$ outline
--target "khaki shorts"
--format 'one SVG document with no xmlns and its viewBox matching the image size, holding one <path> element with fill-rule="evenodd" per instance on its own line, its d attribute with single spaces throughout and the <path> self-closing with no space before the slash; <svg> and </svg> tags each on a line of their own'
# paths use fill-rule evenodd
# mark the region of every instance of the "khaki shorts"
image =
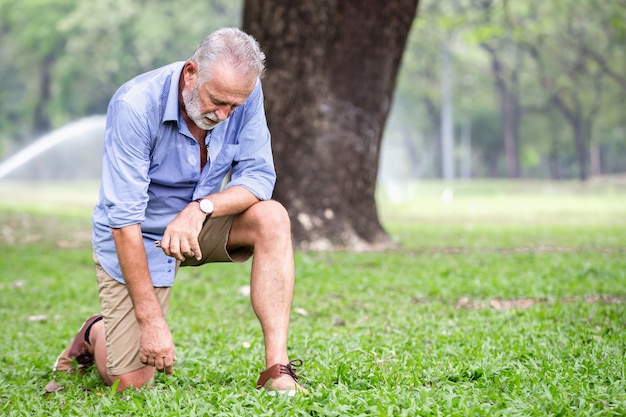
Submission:
<svg viewBox="0 0 626 417">
<path fill-rule="evenodd" d="M 103 270 L 94 252 L 93 259 L 96 265 L 96 276 L 98 284 L 101 309 L 106 336 L 107 356 L 107 372 L 113 376 L 125 374 L 144 367 L 139 358 L 140 334 L 139 326 L 135 317 L 133 305 L 125 284 L 120 283 Z M 252 248 L 241 248 L 229 253 L 226 248 L 233 217 L 229 216 L 206 220 L 199 237 L 199 241 L 203 255 L 202 259 L 198 261 L 193 257 L 179 264 L 181 266 L 198 266 L 206 263 L 219 262 L 245 262 L 252 254 Z M 169 306 L 171 287 L 155 287 L 154 289 L 164 314 L 166 314 Z"/>
</svg>

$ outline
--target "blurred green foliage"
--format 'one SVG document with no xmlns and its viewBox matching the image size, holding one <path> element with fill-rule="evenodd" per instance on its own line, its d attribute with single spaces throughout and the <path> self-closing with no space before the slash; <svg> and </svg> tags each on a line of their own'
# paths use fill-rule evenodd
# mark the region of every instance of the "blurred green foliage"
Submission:
<svg viewBox="0 0 626 417">
<path fill-rule="evenodd" d="M 94 2 L 86 2 L 75 0 L 0 0 L 0 149 L 16 142 L 32 140 L 34 136 L 86 115 L 105 113 L 108 101 L 118 86 L 137 74 L 174 61 L 188 59 L 197 45 L 208 33 L 222 26 L 238 26 L 241 18 L 241 2 L 228 0 L 180 1 L 173 2 L 154 0 L 105 0 Z"/>
<path fill-rule="evenodd" d="M 578 178 L 582 168 L 588 175 L 626 172 L 626 114 L 622 104 L 626 98 L 626 51 L 623 46 L 626 29 L 626 3 L 619 1 L 570 0 L 517 2 L 502 0 L 466 0 L 450 1 L 422 0 L 404 55 L 393 106 L 386 132 L 382 166 L 391 169 L 385 175 L 395 178 L 440 177 L 442 155 L 439 143 L 441 124 L 441 57 L 443 47 L 447 48 L 452 56 L 453 100 L 457 167 L 465 157 L 471 159 L 472 177 L 502 177 L 507 175 L 503 127 L 505 105 L 512 106 L 511 129 L 518 133 L 517 156 L 521 165 L 521 176 L 528 178 Z M 466 126 L 471 130 L 471 155 L 466 155 L 460 143 Z M 498 74 L 493 66 L 497 60 Z"/>
</svg>

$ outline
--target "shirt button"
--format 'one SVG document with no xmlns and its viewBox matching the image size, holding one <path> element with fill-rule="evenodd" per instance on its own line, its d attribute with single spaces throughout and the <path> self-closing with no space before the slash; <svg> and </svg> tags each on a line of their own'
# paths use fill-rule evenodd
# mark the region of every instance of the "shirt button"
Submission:
<svg viewBox="0 0 626 417">
<path fill-rule="evenodd" d="M 174 261 L 172 259 L 168 259 L 168 263 L 170 264 Z"/>
</svg>

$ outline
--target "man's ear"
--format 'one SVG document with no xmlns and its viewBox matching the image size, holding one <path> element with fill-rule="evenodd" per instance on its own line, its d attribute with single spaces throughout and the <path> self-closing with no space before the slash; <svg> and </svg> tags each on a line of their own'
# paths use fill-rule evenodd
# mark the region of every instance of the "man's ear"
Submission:
<svg viewBox="0 0 626 417">
<path fill-rule="evenodd" d="M 190 87 L 196 85 L 198 78 L 198 67 L 196 63 L 190 60 L 190 61 L 186 62 L 183 69 L 183 76 L 184 82 L 186 87 Z"/>
</svg>

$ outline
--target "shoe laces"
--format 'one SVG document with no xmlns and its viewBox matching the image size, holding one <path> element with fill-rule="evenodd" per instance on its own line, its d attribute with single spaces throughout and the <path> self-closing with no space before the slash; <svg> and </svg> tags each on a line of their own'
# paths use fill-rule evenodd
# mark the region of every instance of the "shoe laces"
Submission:
<svg viewBox="0 0 626 417">
<path fill-rule="evenodd" d="M 278 366 L 279 374 L 286 374 L 290 376 L 294 379 L 294 381 L 298 382 L 298 377 L 296 373 L 295 374 L 296 369 L 300 367 L 303 363 L 301 359 L 296 359 L 292 360 L 286 365 L 279 364 Z"/>
</svg>

